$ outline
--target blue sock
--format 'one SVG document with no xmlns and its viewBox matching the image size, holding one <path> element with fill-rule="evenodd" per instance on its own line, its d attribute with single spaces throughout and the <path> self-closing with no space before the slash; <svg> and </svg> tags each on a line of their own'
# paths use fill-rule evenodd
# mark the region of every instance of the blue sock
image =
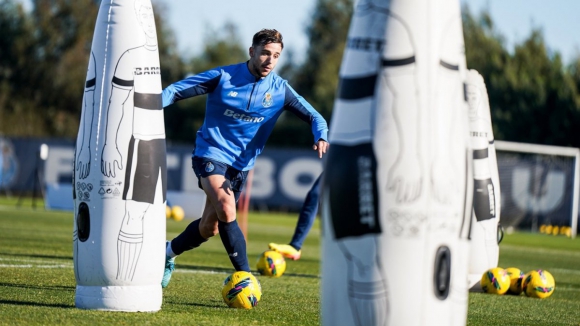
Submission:
<svg viewBox="0 0 580 326">
<path fill-rule="evenodd" d="M 201 218 L 190 223 L 183 232 L 176 237 L 171 242 L 172 251 L 177 255 L 179 255 L 185 251 L 193 249 L 201 245 L 202 243 L 207 241 L 207 239 L 203 238 L 200 233 L 199 229 L 199 225 L 201 221 Z"/>
<path fill-rule="evenodd" d="M 246 250 L 246 242 L 243 234 L 236 220 L 229 223 L 218 221 L 218 227 L 221 240 L 236 271 L 244 271 L 251 272 L 249 265 Z"/>
</svg>

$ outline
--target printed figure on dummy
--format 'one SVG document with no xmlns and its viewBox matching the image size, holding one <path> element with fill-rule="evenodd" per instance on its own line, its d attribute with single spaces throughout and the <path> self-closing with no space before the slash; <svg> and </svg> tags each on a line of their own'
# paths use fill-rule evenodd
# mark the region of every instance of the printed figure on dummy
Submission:
<svg viewBox="0 0 580 326">
<path fill-rule="evenodd" d="M 471 236 L 469 274 L 470 291 L 482 291 L 479 283 L 482 274 L 487 270 L 498 266 L 499 252 L 499 243 L 503 234 L 500 224 L 500 194 L 499 175 L 495 149 L 488 95 L 483 77 L 474 69 L 468 71 L 466 92 L 469 106 L 469 116 L 470 138 L 473 154 L 474 189 L 473 196 L 473 214 L 471 224 Z"/>
<path fill-rule="evenodd" d="M 153 10 L 149 3 L 135 0 L 135 11 L 140 24 L 146 36 L 146 43 L 141 46 L 124 51 L 117 63 L 113 79 L 107 114 L 107 126 L 105 142 L 102 153 L 101 170 L 104 176 L 115 178 L 118 171 L 123 169 L 123 156 L 119 149 L 121 123 L 123 118 L 132 119 L 131 125 L 132 131 L 129 143 L 123 195 L 125 202 L 125 211 L 118 238 L 118 262 L 117 279 L 132 280 L 138 263 L 144 236 L 144 221 L 149 207 L 155 202 L 156 191 L 159 182 L 161 183 L 162 201 L 166 201 L 166 150 L 164 125 L 158 122 L 164 120 L 161 96 L 160 71 L 157 46 L 157 40 Z"/>
<path fill-rule="evenodd" d="M 324 236 L 336 246 L 346 266 L 346 286 L 338 287 L 347 289 L 347 297 L 352 319 L 355 325 L 386 325 L 389 311 L 388 286 L 385 278 L 379 250 L 379 239 L 383 231 L 379 219 L 378 199 L 377 165 L 373 148 L 374 120 L 376 112 L 375 91 L 381 62 L 381 52 L 385 43 L 385 25 L 390 16 L 388 2 L 372 1 L 359 1 L 355 6 L 342 63 L 339 74 L 340 79 L 338 92 L 334 107 L 330 138 L 333 143 L 325 169 L 322 195 L 322 216 L 330 226 Z M 329 325 L 339 323 L 338 318 L 334 321 L 328 312 L 325 324 Z M 322 266 L 332 272 L 336 266 L 334 261 Z M 331 287 L 327 287 L 328 298 L 338 294 L 343 299 L 342 293 L 331 293 Z M 335 303 L 328 302 L 322 309 L 331 311 Z M 332 256 L 338 258 L 334 251 L 325 251 L 324 256 Z M 333 277 L 330 283 L 337 284 Z"/>
<path fill-rule="evenodd" d="M 469 220 L 472 207 L 467 108 L 463 92 L 465 69 L 464 46 L 459 2 L 454 0 L 395 0 L 387 1 L 359 0 L 355 5 L 339 75 L 340 82 L 333 112 L 330 136 L 333 146 L 325 165 L 321 206 L 323 222 L 329 228 L 323 228 L 323 245 L 321 318 L 324 325 L 348 324 L 357 325 L 430 325 L 434 320 L 444 325 L 465 325 L 467 314 L 467 264 Z M 337 305 L 351 308 L 336 310 Z M 399 282 L 410 278 L 414 282 Z"/>
</svg>

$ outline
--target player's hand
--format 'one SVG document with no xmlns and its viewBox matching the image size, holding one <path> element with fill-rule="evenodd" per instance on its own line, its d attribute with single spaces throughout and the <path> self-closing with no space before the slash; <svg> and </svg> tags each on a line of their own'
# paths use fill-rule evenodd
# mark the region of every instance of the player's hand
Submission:
<svg viewBox="0 0 580 326">
<path fill-rule="evenodd" d="M 318 140 L 316 144 L 313 145 L 313 150 L 319 151 L 318 152 L 319 158 L 322 158 L 323 154 L 325 154 L 330 146 L 329 143 L 321 139 L 322 140 Z"/>
</svg>

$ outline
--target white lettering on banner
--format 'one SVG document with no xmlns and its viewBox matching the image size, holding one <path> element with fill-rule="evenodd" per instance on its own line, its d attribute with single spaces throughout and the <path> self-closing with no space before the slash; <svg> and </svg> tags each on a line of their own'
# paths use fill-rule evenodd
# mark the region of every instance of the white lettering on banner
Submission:
<svg viewBox="0 0 580 326">
<path fill-rule="evenodd" d="M 275 167 L 276 169 L 275 163 L 272 159 L 265 157 L 259 157 L 256 161 L 254 168 L 254 173 L 252 181 L 251 195 L 250 195 L 252 199 L 266 199 L 274 195 L 275 189 L 276 187 L 274 177 Z"/>
<path fill-rule="evenodd" d="M 321 160 L 306 158 L 299 158 L 291 161 L 282 167 L 279 176 L 279 182 L 278 182 L 281 192 L 286 196 L 294 200 L 303 201 L 312 184 L 322 172 L 323 169 Z M 299 182 L 299 177 L 306 175 L 310 175 L 312 180 L 310 183 L 306 184 Z"/>
<path fill-rule="evenodd" d="M 288 200 L 302 203 L 313 182 L 320 174 L 323 168 L 320 160 L 299 155 L 295 155 L 292 159 L 280 165 L 272 158 L 265 156 L 258 157 L 255 164 L 251 195 L 252 199 L 263 201 L 267 201 L 275 197 L 277 192 Z M 49 154 L 45 164 L 44 174 L 46 183 L 59 184 L 59 180 L 68 179 L 72 176 L 74 153 L 73 147 L 61 146 L 55 146 L 50 148 Z M 191 167 L 191 153 L 169 152 L 167 154 L 167 172 L 180 170 L 178 174 L 181 179 L 181 188 L 172 190 L 175 192 L 184 193 L 199 192 L 198 181 Z M 100 173 L 100 158 L 97 162 L 94 158 L 91 164 L 91 173 Z M 310 178 L 311 182 L 306 183 L 300 182 L 306 178 Z"/>
<path fill-rule="evenodd" d="M 532 178 L 532 174 L 529 168 L 515 168 L 512 177 L 512 198 L 518 207 L 523 210 L 537 213 L 546 214 L 551 212 L 555 209 L 562 203 L 565 191 L 565 173 L 550 171 L 547 174 L 544 186 L 546 191 L 542 191 L 540 196 L 530 193 L 530 183 Z"/>
<path fill-rule="evenodd" d="M 73 163 L 74 155 L 74 150 L 70 147 L 60 147 L 57 146 L 49 148 L 49 154 L 46 161 L 45 166 L 45 183 L 58 183 L 61 176 L 70 179 L 72 176 Z"/>
</svg>

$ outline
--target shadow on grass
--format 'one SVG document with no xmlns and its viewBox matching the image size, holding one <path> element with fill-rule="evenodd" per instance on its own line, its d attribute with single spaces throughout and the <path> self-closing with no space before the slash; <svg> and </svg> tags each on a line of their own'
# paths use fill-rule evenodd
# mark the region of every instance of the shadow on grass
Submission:
<svg viewBox="0 0 580 326">
<path fill-rule="evenodd" d="M 61 285 L 53 286 L 42 286 L 36 285 L 22 284 L 4 283 L 0 283 L 0 287 L 8 287 L 26 289 L 48 290 L 58 290 L 73 291 L 75 290 L 75 286 L 59 286 Z"/>
<path fill-rule="evenodd" d="M 229 274 L 233 273 L 233 269 L 231 268 L 215 267 L 205 266 L 193 265 L 181 264 L 176 265 L 176 270 L 185 270 L 202 272 L 211 273 L 218 273 Z M 316 278 L 314 279 L 321 278 L 317 275 L 310 274 L 292 273 L 284 273 L 283 276 L 288 276 L 304 278 Z M 254 270 L 251 272 L 256 275 L 260 275 Z"/>
<path fill-rule="evenodd" d="M 204 308 L 213 308 L 211 309 L 220 308 L 228 308 L 227 306 L 223 306 L 225 305 L 223 301 L 218 302 L 220 303 L 212 304 L 204 304 L 192 302 L 185 303 L 181 301 L 177 302 L 169 300 L 165 300 L 163 304 L 171 304 L 177 306 L 197 307 Z"/>
<path fill-rule="evenodd" d="M 295 273 L 289 273 L 285 272 L 282 277 L 287 276 L 296 277 L 305 278 L 309 278 L 318 279 L 321 277 L 318 275 L 309 274 Z"/>
<path fill-rule="evenodd" d="M 61 308 L 72 308 L 76 309 L 77 308 L 73 305 L 61 304 L 50 304 L 34 302 L 21 301 L 7 300 L 0 300 L 0 304 L 14 305 L 25 306 L 40 307 Z"/>
<path fill-rule="evenodd" d="M 69 260 L 73 260 L 73 256 L 62 256 L 46 255 L 30 254 L 26 254 L 10 253 L 0 252 L 0 256 L 12 256 L 17 257 L 38 258 L 54 259 Z"/>
</svg>

